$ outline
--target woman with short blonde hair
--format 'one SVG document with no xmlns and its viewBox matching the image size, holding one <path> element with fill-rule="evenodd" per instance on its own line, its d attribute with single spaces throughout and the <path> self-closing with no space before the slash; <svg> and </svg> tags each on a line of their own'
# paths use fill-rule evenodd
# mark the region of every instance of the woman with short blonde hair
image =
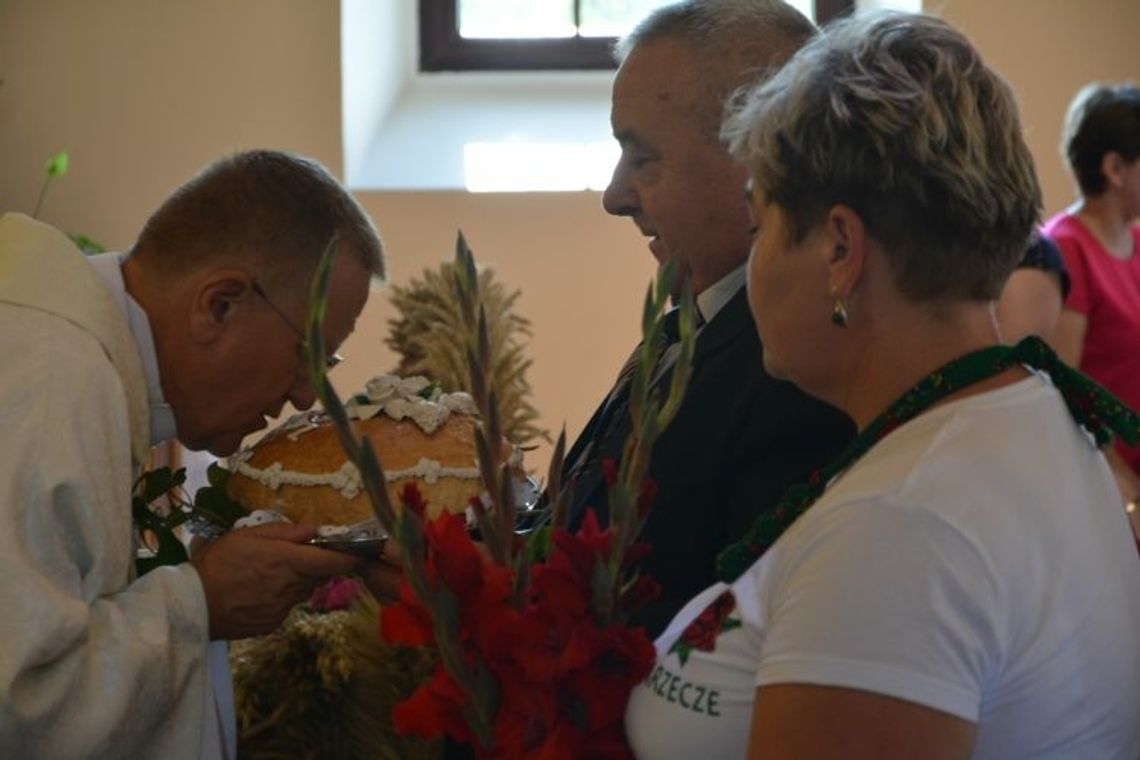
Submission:
<svg viewBox="0 0 1140 760">
<path fill-rule="evenodd" d="M 1016 348 L 1000 345 L 992 301 L 1025 250 L 1040 208 L 1040 193 L 1011 92 L 962 35 L 940 20 L 920 15 L 886 13 L 856 16 L 825 29 L 770 80 L 746 93 L 722 130 L 732 150 L 749 167 L 756 231 L 749 267 L 749 302 L 763 341 L 765 369 L 849 414 L 861 432 L 841 458 L 792 491 L 719 559 L 721 581 L 690 601 L 657 641 L 659 664 L 631 700 L 626 723 L 635 751 L 642 757 L 951 758 L 1134 758 L 1140 755 L 1140 568 L 1108 467 L 1093 438 L 1140 434 L 1140 420 L 1030 337 Z"/>
</svg>

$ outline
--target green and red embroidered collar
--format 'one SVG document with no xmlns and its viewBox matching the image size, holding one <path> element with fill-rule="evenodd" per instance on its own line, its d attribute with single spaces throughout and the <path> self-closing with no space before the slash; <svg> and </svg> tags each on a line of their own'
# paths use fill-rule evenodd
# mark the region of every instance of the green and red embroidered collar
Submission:
<svg viewBox="0 0 1140 760">
<path fill-rule="evenodd" d="M 1015 346 L 994 346 L 968 354 L 952 361 L 923 378 L 866 427 L 836 460 L 813 473 L 807 482 L 788 489 L 774 508 L 759 516 L 742 539 L 726 548 L 717 559 L 718 578 L 727 583 L 735 581 L 772 545 L 793 522 L 817 501 L 833 478 L 848 468 L 890 432 L 929 409 L 936 403 L 965 388 L 993 377 L 1017 365 L 1025 365 L 1046 372 L 1063 397 L 1075 421 L 1089 432 L 1101 446 L 1108 444 L 1116 433 L 1132 445 L 1140 441 L 1140 416 L 1094 381 L 1066 364 L 1040 338 L 1028 337 Z"/>
</svg>

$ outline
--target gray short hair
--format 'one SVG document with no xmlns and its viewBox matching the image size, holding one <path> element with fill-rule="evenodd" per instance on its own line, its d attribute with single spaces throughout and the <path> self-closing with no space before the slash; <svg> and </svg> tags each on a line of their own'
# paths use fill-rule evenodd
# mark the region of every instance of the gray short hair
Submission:
<svg viewBox="0 0 1140 760">
<path fill-rule="evenodd" d="M 318 161 L 272 149 L 239 152 L 216 161 L 177 189 L 148 219 L 130 255 L 161 278 L 175 277 L 201 267 L 222 264 L 243 264 L 252 268 L 268 288 L 286 298 L 304 298 L 317 263 L 332 235 L 338 235 L 340 252 L 357 258 L 372 276 L 383 279 L 385 272 L 382 244 L 370 218 L 348 191 Z"/>
<path fill-rule="evenodd" d="M 860 215 L 872 236 L 884 246 L 900 290 L 914 300 L 987 300 L 996 296 L 1025 249 L 1040 213 L 1041 195 L 1030 153 L 1024 141 L 1013 96 L 1005 82 L 986 66 L 966 38 L 942 20 L 916 14 L 877 11 L 837 22 L 804 48 L 772 80 L 744 94 L 721 132 L 735 155 L 749 166 L 757 191 L 787 210 L 798 238 L 819 223 L 832 205 L 846 204 Z"/>
<path fill-rule="evenodd" d="M 767 77 L 816 33 L 816 27 L 802 13 L 782 0 L 682 0 L 654 10 L 614 46 L 615 57 L 622 62 L 636 46 L 665 38 L 681 42 L 691 51 L 698 69 L 696 74 L 708 96 L 704 109 L 710 125 L 710 136 L 715 138 L 728 97 L 740 87 Z"/>
</svg>

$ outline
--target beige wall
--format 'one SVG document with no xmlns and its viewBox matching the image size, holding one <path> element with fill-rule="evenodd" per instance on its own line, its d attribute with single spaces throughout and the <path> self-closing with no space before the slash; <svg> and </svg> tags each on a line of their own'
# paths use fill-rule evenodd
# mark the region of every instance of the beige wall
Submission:
<svg viewBox="0 0 1140 760">
<path fill-rule="evenodd" d="M 148 213 L 173 188 L 214 156 L 243 147 L 268 146 L 308 153 L 341 174 L 338 6 L 326 0 L 0 0 L 0 210 L 32 210 L 46 158 L 62 148 L 71 152 L 71 173 L 52 187 L 40 217 L 64 229 L 83 232 L 113 248 L 127 247 Z M 375 218 L 387 244 L 392 282 L 402 283 L 453 255 L 455 230 L 462 227 L 481 262 L 493 266 L 504 284 L 523 289 L 517 310 L 533 322 L 531 381 L 544 426 L 555 432 L 565 422 L 574 435 L 608 387 L 635 339 L 640 298 L 653 270 L 633 228 L 601 213 L 598 193 L 475 195 L 463 193 L 362 193 L 361 200 Z M 344 354 L 351 358 L 333 377 L 344 394 L 358 389 L 369 376 L 392 369 L 394 359 L 382 343 L 392 312 L 382 291 L 374 296 Z M 528 465 L 545 469 L 548 452 L 529 454 Z"/>
<path fill-rule="evenodd" d="M 72 172 L 52 189 L 41 217 L 69 231 L 81 231 L 114 247 L 127 246 L 149 211 L 177 184 L 214 156 L 242 147 L 270 146 L 306 153 L 341 172 L 338 7 L 329 0 L 0 0 L 0 210 L 31 210 L 46 157 L 65 147 L 72 154 Z M 388 245 L 393 282 L 402 282 L 451 255 L 455 229 L 462 226 L 481 262 L 494 266 L 505 284 L 523 289 L 518 311 L 533 321 L 531 380 L 544 425 L 555 429 L 565 421 L 572 436 L 580 428 L 635 340 L 638 307 L 653 267 L 633 226 L 604 216 L 596 193 L 477 195 L 461 193 L 363 193 L 360 199 L 375 217 Z M 1056 151 L 1060 117 L 1071 94 L 1087 79 L 1140 79 L 1140 57 L 1135 54 L 1135 35 L 1140 26 L 1140 4 L 1131 0 L 947 0 L 942 13 L 974 38 L 992 65 L 1007 76 L 1020 96 L 1027 128 L 1045 186 L 1047 210 L 1054 211 L 1070 201 L 1069 185 Z M 393 363 L 382 342 L 391 313 L 382 292 L 369 305 L 359 330 L 344 349 L 351 360 L 334 377 L 345 393 Z M 545 452 L 534 452 L 527 461 L 534 468 L 545 468 Z"/>
<path fill-rule="evenodd" d="M 1073 202 L 1075 190 L 1059 150 L 1060 128 L 1067 105 L 1082 85 L 1092 81 L 1140 83 L 1140 51 L 1136 48 L 1140 26 L 1140 0 L 925 0 L 923 7 L 942 16 L 970 37 L 991 67 L 1003 75 L 1017 94 L 1027 139 L 1035 158 L 1044 194 L 1046 215 L 1051 215 Z"/>
<path fill-rule="evenodd" d="M 339 19 L 335 2 L 300 0 L 0 0 L 0 209 L 31 209 L 45 158 L 59 149 L 71 151 L 72 173 L 52 190 L 42 217 L 117 246 L 129 243 L 146 214 L 178 183 L 218 154 L 241 147 L 278 146 L 302 150 L 340 172 Z"/>
<path fill-rule="evenodd" d="M 391 282 L 403 283 L 453 255 L 456 229 L 462 229 L 479 262 L 492 267 L 503 284 L 521 289 L 516 311 L 532 321 L 530 380 L 543 424 L 554 437 L 565 422 L 568 436 L 576 435 L 611 384 L 638 337 L 641 303 L 655 268 L 638 232 L 625 220 L 609 217 L 601 210 L 599 193 L 477 194 L 452 192 L 444 193 L 364 193 L 361 200 L 381 225 L 390 252 Z M 374 299 L 365 323 L 345 349 L 355 372 L 357 352 L 379 351 L 392 312 L 382 295 Z M 545 470 L 549 454 L 546 446 L 526 457 L 529 466 Z M 394 364 L 381 354 L 375 366 L 388 367 Z"/>
</svg>

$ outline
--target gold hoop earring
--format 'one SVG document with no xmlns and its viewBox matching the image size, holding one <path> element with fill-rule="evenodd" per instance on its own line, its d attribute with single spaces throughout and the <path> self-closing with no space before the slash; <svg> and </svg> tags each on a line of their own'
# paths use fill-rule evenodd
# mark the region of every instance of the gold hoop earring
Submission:
<svg viewBox="0 0 1140 760">
<path fill-rule="evenodd" d="M 842 300 L 836 297 L 830 319 L 831 323 L 844 329 L 848 323 L 848 316 L 846 308 Z"/>
</svg>

